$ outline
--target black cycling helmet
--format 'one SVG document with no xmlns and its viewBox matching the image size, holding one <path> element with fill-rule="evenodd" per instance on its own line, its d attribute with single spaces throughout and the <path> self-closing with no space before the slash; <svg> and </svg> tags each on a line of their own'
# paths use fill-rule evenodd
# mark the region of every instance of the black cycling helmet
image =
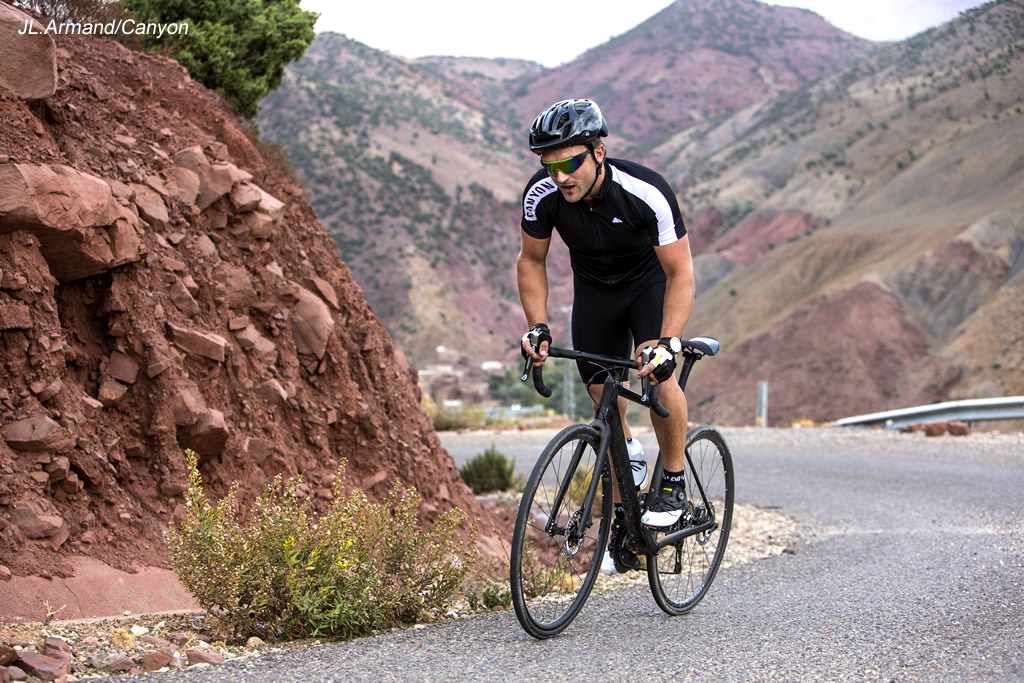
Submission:
<svg viewBox="0 0 1024 683">
<path fill-rule="evenodd" d="M 579 144 L 591 145 L 599 137 L 608 136 L 608 125 L 597 104 L 590 99 L 573 99 L 562 101 L 552 105 L 537 116 L 530 129 L 529 144 L 531 150 L 538 153 L 548 149 Z"/>
</svg>

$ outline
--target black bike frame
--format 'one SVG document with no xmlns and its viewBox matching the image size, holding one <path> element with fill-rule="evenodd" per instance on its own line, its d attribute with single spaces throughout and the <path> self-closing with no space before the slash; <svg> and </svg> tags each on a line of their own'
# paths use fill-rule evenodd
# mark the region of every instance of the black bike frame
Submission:
<svg viewBox="0 0 1024 683">
<path fill-rule="evenodd" d="M 656 555 L 661 548 L 678 543 L 687 537 L 703 533 L 717 527 L 713 508 L 708 501 L 688 450 L 685 456 L 705 509 L 712 515 L 706 522 L 671 533 L 657 540 L 653 531 L 641 523 L 643 509 L 632 477 L 626 477 L 631 468 L 618 406 L 619 395 L 636 404 L 649 406 L 665 418 L 668 414 L 657 398 L 657 386 L 651 387 L 649 379 L 644 377 L 642 395 L 625 387 L 608 372 L 603 387 L 595 419 L 589 424 L 601 434 L 594 471 L 601 476 L 592 476 L 582 507 L 587 516 L 579 521 L 578 532 L 581 536 L 592 525 L 591 510 L 597 493 L 599 480 L 608 476 L 607 458 L 610 453 L 614 467 L 612 467 L 622 500 L 627 532 L 638 548 L 643 548 L 648 555 Z M 636 369 L 636 364 L 627 360 L 550 347 L 548 356 L 591 361 L 606 365 Z M 554 522 L 570 484 L 570 478 L 566 477 L 561 484 L 552 506 L 554 511 L 547 525 L 547 533 L 565 533 Z M 683 388 L 693 363 L 699 356 L 694 353 L 684 352 L 680 384 Z M 580 442 L 566 471 L 574 471 L 580 460 L 586 443 Z M 544 386 L 539 372 L 540 366 L 534 369 L 534 383 L 541 395 L 551 395 Z M 654 473 L 660 480 L 661 458 Z M 532 364 L 528 362 L 523 377 L 524 381 Z"/>
</svg>

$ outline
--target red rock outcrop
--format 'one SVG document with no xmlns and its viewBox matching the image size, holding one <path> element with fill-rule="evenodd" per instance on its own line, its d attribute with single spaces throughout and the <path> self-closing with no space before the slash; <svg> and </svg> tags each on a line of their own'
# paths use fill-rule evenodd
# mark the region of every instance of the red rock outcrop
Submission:
<svg viewBox="0 0 1024 683">
<path fill-rule="evenodd" d="M 92 556 L 119 568 L 168 565 L 162 533 L 178 515 L 187 481 L 182 451 L 189 446 L 198 452 L 209 493 L 222 496 L 235 481 L 244 506 L 276 475 L 304 475 L 303 490 L 323 504 L 342 458 L 354 483 L 379 499 L 398 481 L 417 486 L 426 520 L 455 505 L 476 516 L 481 509 L 455 469 L 421 406 L 417 381 L 294 183 L 262 155 L 259 143 L 236 120 L 221 98 L 196 83 L 172 60 L 131 52 L 116 43 L 92 37 L 56 36 L 58 84 L 54 95 L 33 104 L 0 83 L 0 297 L 0 563 L 16 575 L 67 575 L 71 555 Z"/>
<path fill-rule="evenodd" d="M 0 42 L 0 64 L 5 65 L 0 72 L 0 86 L 26 100 L 42 99 L 51 96 L 55 91 L 57 84 L 56 52 L 53 37 L 45 33 L 44 26 L 33 17 L 7 4 L 0 2 L 0 33 L 6 38 Z"/>
</svg>

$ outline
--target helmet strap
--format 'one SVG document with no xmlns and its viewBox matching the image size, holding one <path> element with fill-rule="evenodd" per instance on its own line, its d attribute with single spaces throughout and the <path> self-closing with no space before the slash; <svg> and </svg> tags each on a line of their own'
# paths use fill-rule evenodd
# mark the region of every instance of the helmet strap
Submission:
<svg viewBox="0 0 1024 683">
<path fill-rule="evenodd" d="M 601 175 L 603 168 L 603 163 L 597 161 L 595 152 L 592 147 L 591 152 L 597 166 L 597 172 L 593 181 L 585 194 L 581 197 L 581 201 L 587 198 L 591 193 L 598 179 Z"/>
</svg>

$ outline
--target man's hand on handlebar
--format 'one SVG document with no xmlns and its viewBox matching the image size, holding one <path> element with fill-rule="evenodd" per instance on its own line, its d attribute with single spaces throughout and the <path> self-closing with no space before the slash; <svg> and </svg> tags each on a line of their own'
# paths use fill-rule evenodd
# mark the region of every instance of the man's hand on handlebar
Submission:
<svg viewBox="0 0 1024 683">
<path fill-rule="evenodd" d="M 542 365 L 548 356 L 548 349 L 552 341 L 550 331 L 547 325 L 543 323 L 539 323 L 534 325 L 523 335 L 521 345 L 521 352 L 524 358 L 532 358 L 536 366 Z"/>
<path fill-rule="evenodd" d="M 675 354 L 658 340 L 651 340 L 639 344 L 635 352 L 639 370 L 637 374 L 637 379 L 642 379 L 650 375 L 652 385 L 656 385 L 669 379 L 673 376 L 676 366 Z"/>
</svg>

